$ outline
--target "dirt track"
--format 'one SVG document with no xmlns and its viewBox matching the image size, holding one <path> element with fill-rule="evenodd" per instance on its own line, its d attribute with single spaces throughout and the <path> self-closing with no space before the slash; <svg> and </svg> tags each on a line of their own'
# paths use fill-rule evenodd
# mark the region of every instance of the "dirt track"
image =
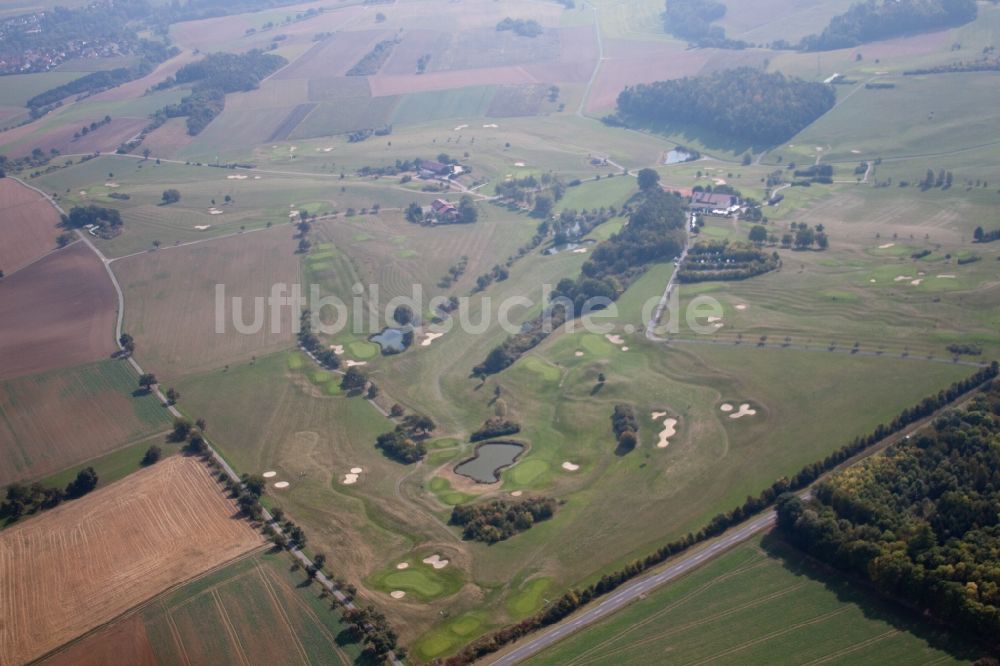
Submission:
<svg viewBox="0 0 1000 666">
<path fill-rule="evenodd" d="M 202 464 L 192 458 L 171 458 L 78 500 L 67 503 L 0 533 L 0 666 L 28 662 L 106 622 L 168 588 L 262 545 L 262 538 L 243 520 L 235 516 L 237 510 Z"/>
</svg>

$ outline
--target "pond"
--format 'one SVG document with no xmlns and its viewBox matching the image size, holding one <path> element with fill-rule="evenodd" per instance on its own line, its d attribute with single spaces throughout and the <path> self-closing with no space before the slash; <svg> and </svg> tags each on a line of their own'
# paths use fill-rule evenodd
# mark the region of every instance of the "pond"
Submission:
<svg viewBox="0 0 1000 666">
<path fill-rule="evenodd" d="M 490 484 L 500 480 L 500 472 L 514 463 L 526 448 L 524 445 L 512 442 L 489 442 L 477 446 L 475 457 L 461 463 L 455 467 L 454 471 L 458 474 L 471 478 L 479 483 Z"/>
<path fill-rule="evenodd" d="M 370 341 L 377 343 L 381 348 L 383 354 L 391 354 L 400 353 L 404 351 L 412 340 L 412 329 L 402 329 L 389 327 L 384 329 L 377 334 L 370 337 Z"/>
<path fill-rule="evenodd" d="M 585 239 L 587 240 L 576 241 L 572 241 L 552 246 L 543 251 L 543 255 L 550 256 L 564 252 L 577 250 L 594 244 L 596 241 L 592 239 Z"/>
<path fill-rule="evenodd" d="M 693 154 L 680 150 L 674 150 L 668 151 L 664 164 L 668 165 L 677 164 L 689 161 L 695 156 Z"/>
</svg>

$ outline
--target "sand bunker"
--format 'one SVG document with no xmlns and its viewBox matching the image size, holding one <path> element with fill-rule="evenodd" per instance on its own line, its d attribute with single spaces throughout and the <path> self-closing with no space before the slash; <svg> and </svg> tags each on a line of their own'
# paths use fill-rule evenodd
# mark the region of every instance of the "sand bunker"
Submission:
<svg viewBox="0 0 1000 666">
<path fill-rule="evenodd" d="M 444 335 L 444 333 L 438 332 L 426 332 L 421 342 L 421 346 L 426 347 L 430 346 L 433 342 Z"/>
<path fill-rule="evenodd" d="M 937 275 L 936 277 L 939 279 L 956 279 L 957 275 L 949 275 L 945 274 L 947 275 Z"/>
<path fill-rule="evenodd" d="M 448 566 L 450 562 L 449 560 L 442 558 L 439 554 L 435 554 L 431 556 L 423 559 L 422 562 L 431 566 L 435 569 L 442 569 Z"/>
<path fill-rule="evenodd" d="M 659 436 L 659 440 L 657 444 L 657 448 L 667 448 L 669 444 L 669 438 L 673 437 L 676 433 L 677 419 L 669 418 L 664 420 L 664 427 Z"/>
<path fill-rule="evenodd" d="M 344 475 L 344 479 L 342 483 L 345 485 L 353 485 L 357 483 L 359 475 L 355 473 L 349 473 Z"/>
<path fill-rule="evenodd" d="M 918 286 L 923 282 L 923 278 L 920 278 L 912 280 L 910 284 L 914 286 Z"/>
<path fill-rule="evenodd" d="M 406 593 L 403 591 L 396 590 L 391 592 L 390 595 L 393 599 L 401 599 L 405 597 Z"/>
<path fill-rule="evenodd" d="M 228 175 L 227 178 L 229 180 L 244 180 L 249 179 L 247 175 L 238 174 L 240 175 Z"/>
<path fill-rule="evenodd" d="M 396 569 L 400 570 L 404 570 L 409 568 L 409 563 L 405 562 L 401 562 L 396 565 Z"/>
<path fill-rule="evenodd" d="M 856 149 L 852 149 L 850 152 L 853 154 L 861 154 L 861 151 Z"/>
<path fill-rule="evenodd" d="M 112 188 L 113 189 L 121 187 L 118 183 L 114 182 L 106 182 L 104 186 L 108 188 Z"/>
<path fill-rule="evenodd" d="M 630 348 L 627 346 L 623 346 L 622 348 L 621 346 L 621 351 L 626 352 L 628 352 Z"/>
<path fill-rule="evenodd" d="M 715 178 L 714 180 L 714 184 L 718 186 L 721 185 L 726 185 L 727 181 L 724 179 L 719 178 Z"/>
<path fill-rule="evenodd" d="M 289 214 L 289 219 L 293 219 L 299 216 L 299 211 L 295 210 L 291 210 Z"/>
<path fill-rule="evenodd" d="M 731 412 L 734 410 L 734 406 L 728 403 L 725 403 L 720 406 L 721 411 L 726 413 Z"/>
<path fill-rule="evenodd" d="M 561 466 L 564 470 L 569 471 L 576 471 L 579 469 L 579 465 L 566 461 L 568 462 L 563 462 Z"/>
<path fill-rule="evenodd" d="M 572 253 L 580 254 L 587 253 L 588 249 L 586 248 L 580 248 L 572 250 Z"/>
<path fill-rule="evenodd" d="M 338 355 L 342 355 L 344 352 L 344 346 L 342 345 L 331 345 L 330 348 L 334 353 Z"/>
<path fill-rule="evenodd" d="M 878 281 L 875 279 L 870 279 L 870 283 L 875 283 Z"/>
<path fill-rule="evenodd" d="M 515 162 L 514 165 L 516 167 L 525 167 L 526 165 L 526 163 L 522 162 Z"/>
<path fill-rule="evenodd" d="M 586 354 L 582 351 L 576 351 L 575 353 L 575 357 L 582 357 Z"/>
<path fill-rule="evenodd" d="M 624 344 L 624 339 L 620 335 L 614 334 L 606 334 L 605 336 L 608 341 L 615 345 L 620 345 Z"/>
<path fill-rule="evenodd" d="M 739 304 L 735 306 L 736 309 L 740 311 L 744 311 L 748 309 L 749 306 L 746 304 Z"/>
<path fill-rule="evenodd" d="M 275 477 L 278 474 L 274 471 L 267 471 L 262 474 L 262 477 L 266 479 Z"/>
<path fill-rule="evenodd" d="M 895 246 L 895 243 L 890 242 L 879 246 L 878 249 L 886 249 L 891 248 Z"/>
<path fill-rule="evenodd" d="M 492 124 L 484 124 L 483 127 L 484 128 L 490 129 L 495 128 L 499 128 L 499 124 L 490 123 Z"/>
<path fill-rule="evenodd" d="M 262 178 L 262 176 L 256 175 L 252 178 L 255 180 L 261 180 Z"/>
<path fill-rule="evenodd" d="M 519 491 L 514 491 L 509 494 L 513 497 L 520 497 L 523 495 L 523 491 L 517 490 Z"/>
<path fill-rule="evenodd" d="M 454 131 L 460 131 L 469 127 L 469 125 L 467 124 L 464 124 L 454 127 Z"/>
<path fill-rule="evenodd" d="M 894 278 L 894 282 L 898 282 L 911 280 L 915 279 L 912 276 L 899 275 Z"/>
<path fill-rule="evenodd" d="M 729 418 L 734 419 L 739 419 L 745 416 L 753 416 L 757 414 L 756 410 L 752 409 L 748 403 L 741 404 L 738 412 L 730 414 Z"/>
<path fill-rule="evenodd" d="M 274 487 L 278 489 L 283 489 L 288 487 L 290 483 L 285 481 L 275 482 Z"/>
<path fill-rule="evenodd" d="M 662 412 L 653 411 L 651 414 L 651 419 L 655 421 L 666 416 L 667 414 L 668 413 L 664 411 Z"/>
<path fill-rule="evenodd" d="M 344 362 L 348 368 L 355 367 L 366 366 L 368 362 L 360 361 L 348 360 Z"/>
<path fill-rule="evenodd" d="M 355 474 L 361 474 L 364 470 L 360 467 L 353 467 L 350 469 L 350 473 Z"/>
<path fill-rule="evenodd" d="M 723 318 L 716 316 L 710 316 L 706 319 L 708 323 L 712 323 L 721 322 Z"/>
<path fill-rule="evenodd" d="M 211 225 L 197 225 L 193 227 L 195 228 L 193 229 L 200 231 L 204 231 L 209 229 Z"/>
</svg>

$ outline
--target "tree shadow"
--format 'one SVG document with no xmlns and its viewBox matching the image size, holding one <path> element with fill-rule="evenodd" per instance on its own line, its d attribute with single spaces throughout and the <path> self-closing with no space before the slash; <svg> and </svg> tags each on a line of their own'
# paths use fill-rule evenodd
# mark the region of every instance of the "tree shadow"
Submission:
<svg viewBox="0 0 1000 666">
<path fill-rule="evenodd" d="M 340 647 L 346 647 L 346 646 L 359 644 L 359 640 L 351 630 L 344 628 L 335 636 L 335 643 Z"/>
<path fill-rule="evenodd" d="M 899 631 L 908 633 L 924 641 L 931 647 L 946 653 L 958 660 L 973 661 L 984 656 L 991 655 L 993 651 L 973 637 L 937 623 L 914 610 L 880 595 L 864 581 L 835 570 L 808 556 L 786 542 L 775 532 L 770 532 L 761 542 L 763 550 L 771 557 L 780 561 L 783 567 L 792 574 L 820 583 L 837 597 L 838 601 L 858 607 L 867 619 L 884 622 Z"/>
<path fill-rule="evenodd" d="M 603 389 L 605 384 L 602 382 L 600 382 L 591 389 L 590 393 L 591 397 L 596 395 Z"/>
</svg>

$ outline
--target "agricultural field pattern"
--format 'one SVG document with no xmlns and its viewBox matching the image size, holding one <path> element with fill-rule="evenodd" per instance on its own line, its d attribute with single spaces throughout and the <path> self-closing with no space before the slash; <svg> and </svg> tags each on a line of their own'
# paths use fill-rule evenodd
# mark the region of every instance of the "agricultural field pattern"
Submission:
<svg viewBox="0 0 1000 666">
<path fill-rule="evenodd" d="M 0 0 L 0 665 L 401 664 L 591 665 L 648 664 L 999 664 L 1000 624 L 1000 4 L 995 0 L 134 0 Z"/>
</svg>

